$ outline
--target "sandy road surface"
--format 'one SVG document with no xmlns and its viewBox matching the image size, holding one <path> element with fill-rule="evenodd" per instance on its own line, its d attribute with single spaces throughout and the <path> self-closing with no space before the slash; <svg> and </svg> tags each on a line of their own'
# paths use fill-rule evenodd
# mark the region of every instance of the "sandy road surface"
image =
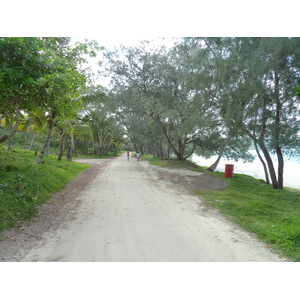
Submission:
<svg viewBox="0 0 300 300">
<path fill-rule="evenodd" d="M 204 180 L 202 175 L 193 172 L 182 170 L 165 169 L 151 166 L 145 161 L 137 162 L 135 158 L 128 161 L 125 156 L 110 160 L 79 160 L 83 162 L 94 164 L 94 177 L 82 190 L 73 195 L 73 202 L 77 203 L 70 216 L 65 218 L 57 228 L 50 228 L 42 233 L 35 243 L 19 254 L 17 261 L 86 261 L 91 262 L 118 261 L 156 261 L 160 262 L 171 261 L 209 262 L 214 261 L 280 261 L 280 259 L 249 234 L 243 231 L 212 209 L 210 209 L 197 197 L 185 190 L 184 186 L 189 187 L 195 179 L 207 185 L 210 181 Z"/>
</svg>

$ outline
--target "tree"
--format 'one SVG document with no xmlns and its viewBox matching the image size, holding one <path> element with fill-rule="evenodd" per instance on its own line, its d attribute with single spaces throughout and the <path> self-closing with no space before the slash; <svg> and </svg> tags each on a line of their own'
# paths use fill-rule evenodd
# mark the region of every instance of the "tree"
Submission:
<svg viewBox="0 0 300 300">
<path fill-rule="evenodd" d="M 151 140 L 147 128 L 154 129 L 158 137 L 163 136 L 174 155 L 180 160 L 187 159 L 193 152 L 223 155 L 227 157 L 251 160 L 246 150 L 250 145 L 250 139 L 255 147 L 262 152 L 261 160 L 266 171 L 266 182 L 270 176 L 274 188 L 283 188 L 283 153 L 296 153 L 299 143 L 299 99 L 295 94 L 295 88 L 299 83 L 299 38 L 188 38 L 181 41 L 169 49 L 164 48 L 150 49 L 149 43 L 144 42 L 137 47 L 123 47 L 121 52 L 106 53 L 107 72 L 111 74 L 113 83 L 112 98 L 116 105 L 117 114 L 121 115 L 124 126 L 130 130 L 129 135 L 136 148 L 138 144 Z M 277 175 L 271 156 L 272 152 L 276 153 L 278 161 Z M 143 126 L 138 125 L 136 129 L 131 124 L 140 124 L 144 120 Z"/>
<path fill-rule="evenodd" d="M 193 75 L 194 67 L 191 63 L 187 49 L 179 45 L 167 51 L 164 47 L 150 51 L 147 42 L 143 42 L 139 47 L 131 48 L 122 47 L 124 60 L 120 60 L 117 53 L 111 53 L 107 54 L 109 72 L 111 72 L 115 86 L 114 91 L 120 95 L 114 98 L 119 98 L 119 109 L 125 116 L 134 115 L 136 121 L 143 118 L 146 122 L 152 122 L 156 125 L 151 127 L 157 129 L 157 135 L 162 135 L 172 151 L 176 156 L 178 160 L 184 160 L 192 155 L 196 147 L 196 140 L 205 135 L 216 125 L 216 116 L 214 110 L 214 105 L 215 99 L 211 97 L 213 87 L 209 77 L 206 77 L 205 86 L 196 86 Z M 198 64 L 198 70 L 204 69 L 204 65 L 199 66 L 202 61 Z M 131 130 L 131 140 L 137 139 L 132 134 Z"/>
<path fill-rule="evenodd" d="M 38 163 L 41 163 L 52 134 L 54 128 L 60 120 L 64 120 L 67 118 L 74 118 L 79 108 L 80 100 L 78 97 L 80 96 L 79 89 L 84 86 L 85 81 L 85 77 L 72 70 L 66 70 L 63 72 L 56 72 L 45 78 L 40 84 L 44 85 L 45 90 L 47 90 L 47 98 L 53 100 L 44 106 L 47 112 L 48 124 L 49 128 L 43 148 L 37 160 Z"/>
<path fill-rule="evenodd" d="M 17 110 L 24 110 L 28 109 L 33 105 L 40 105 L 43 100 L 38 95 L 36 82 L 41 76 L 42 69 L 45 67 L 45 62 L 41 56 L 40 52 L 43 46 L 42 41 L 38 38 L 0 38 L 0 58 L 1 62 L 0 71 L 0 104 L 0 114 L 13 114 Z"/>
<path fill-rule="evenodd" d="M 82 57 L 82 54 L 86 54 L 88 52 L 88 48 L 86 44 L 77 44 L 74 48 L 69 45 L 71 39 L 55 38 L 45 38 L 46 48 L 44 55 L 49 60 L 47 66 L 50 72 L 38 81 L 38 83 L 42 90 L 45 99 L 49 99 L 44 102 L 44 108 L 47 113 L 49 129 L 42 151 L 37 159 L 37 163 L 41 163 L 54 128 L 59 122 L 75 118 L 81 106 L 81 100 L 80 96 L 85 89 L 86 80 L 87 80 L 86 76 L 79 71 L 79 64 L 85 61 Z M 92 50 L 92 55 L 95 55 Z"/>
<path fill-rule="evenodd" d="M 107 96 L 105 89 L 101 86 L 93 86 L 93 84 L 83 96 L 82 94 L 83 109 L 79 115 L 80 123 L 88 128 L 89 128 L 89 135 L 92 139 L 94 155 L 103 155 L 108 153 L 108 151 L 112 151 L 116 152 L 122 143 L 124 130 L 121 127 L 118 121 Z M 85 130 L 85 141 L 87 144 L 87 136 Z"/>
<path fill-rule="evenodd" d="M 87 81 L 87 77 L 80 69 L 80 65 L 86 61 L 84 56 L 88 55 L 95 56 L 96 51 L 101 48 L 93 41 L 88 41 L 71 45 L 70 38 L 0 38 L 0 58 L 1 62 L 0 71 L 0 114 L 8 118 L 17 120 L 15 124 L 12 128 L 11 132 L 0 138 L 0 143 L 13 136 L 17 130 L 22 121 L 22 114 L 28 115 L 30 112 L 38 109 L 44 111 L 48 121 L 49 129 L 49 133 L 45 139 L 48 144 L 54 126 L 62 119 L 75 116 L 78 110 L 80 101 L 80 91 L 84 88 Z M 37 161 L 41 162 L 45 151 L 46 143 L 45 145 Z"/>
<path fill-rule="evenodd" d="M 300 38 L 232 38 L 227 40 L 223 47 L 226 46 L 226 50 L 223 54 L 220 70 L 225 81 L 221 84 L 220 92 L 222 96 L 223 109 L 227 124 L 234 127 L 238 131 L 246 133 L 260 149 L 263 153 L 274 189 L 283 188 L 283 173 L 284 163 L 283 154 L 296 149 L 299 144 L 299 121 L 296 117 L 299 113 L 299 100 L 295 96 L 294 86 L 299 82 L 300 70 L 299 60 Z M 277 176 L 271 156 L 271 150 L 276 153 L 278 161 Z"/>
<path fill-rule="evenodd" d="M 14 38 L 4 37 L 0 39 L 0 59 L 1 63 L 0 68 L 0 113 L 7 118 L 11 118 L 15 119 L 15 124 L 11 129 L 10 133 L 0 138 L 0 143 L 2 143 L 14 135 L 22 121 L 22 112 L 30 109 L 35 106 L 40 106 L 43 101 L 41 97 L 39 97 L 37 84 L 36 82 L 41 76 L 41 71 L 44 67 L 45 63 L 41 57 L 40 52 L 42 48 L 42 43 L 40 39 L 36 38 Z"/>
</svg>

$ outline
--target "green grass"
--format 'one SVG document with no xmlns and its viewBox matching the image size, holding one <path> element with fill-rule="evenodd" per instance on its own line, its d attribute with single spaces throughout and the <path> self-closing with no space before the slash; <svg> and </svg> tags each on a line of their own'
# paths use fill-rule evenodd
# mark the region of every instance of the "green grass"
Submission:
<svg viewBox="0 0 300 300">
<path fill-rule="evenodd" d="M 178 161 L 175 159 L 170 158 L 168 159 L 163 159 L 159 157 L 154 157 L 151 155 L 143 155 L 142 158 L 146 158 L 152 165 L 154 165 L 162 167 L 181 168 L 183 168 L 196 171 L 204 171 L 202 168 L 193 163 L 189 161 Z"/>
<path fill-rule="evenodd" d="M 72 157 L 75 159 L 77 158 L 80 159 L 95 159 L 108 158 L 115 157 L 120 155 L 120 152 L 116 154 L 115 154 L 112 152 L 108 152 L 108 154 L 104 155 L 87 154 L 77 154 L 76 157 Z"/>
<path fill-rule="evenodd" d="M 233 221 L 246 230 L 254 233 L 262 240 L 270 245 L 273 249 L 278 251 L 281 255 L 286 256 L 295 261 L 300 261 L 300 190 L 287 188 L 283 190 L 274 190 L 271 185 L 267 185 L 262 181 L 246 175 L 236 174 L 234 178 L 226 179 L 229 183 L 228 188 L 224 191 L 203 190 L 194 192 L 200 195 L 212 206 L 217 208 L 223 213 L 231 217 Z M 221 177 L 224 173 L 220 173 Z"/>
<path fill-rule="evenodd" d="M 250 176 L 239 174 L 235 174 L 233 178 L 224 178 L 224 172 L 219 172 L 211 173 L 209 174 L 214 174 L 228 181 L 228 186 L 225 191 L 205 190 L 195 190 L 194 192 L 199 195 L 213 207 L 217 208 L 224 214 L 228 216 L 241 227 L 250 232 L 254 233 L 263 241 L 267 243 L 282 256 L 284 256 L 294 261 L 300 261 L 300 190 L 287 188 L 283 190 L 274 190 L 271 185 L 265 184 L 263 180 L 258 180 Z M 161 158 L 149 158 L 150 163 L 164 167 L 185 167 L 185 162 L 170 162 L 161 160 Z M 189 163 L 188 168 L 199 172 L 204 172 L 205 166 L 198 169 L 193 169 Z"/>
<path fill-rule="evenodd" d="M 69 162 L 65 160 L 58 161 L 56 156 L 49 156 L 44 158 L 44 164 L 36 164 L 35 161 L 34 151 L 19 150 L 11 152 L 7 152 L 4 147 L 0 147 L 0 231 L 19 225 L 26 220 L 28 220 L 37 214 L 38 210 L 38 206 L 48 200 L 53 193 L 63 190 L 68 182 L 75 178 L 81 172 L 91 166 L 73 162 Z"/>
</svg>

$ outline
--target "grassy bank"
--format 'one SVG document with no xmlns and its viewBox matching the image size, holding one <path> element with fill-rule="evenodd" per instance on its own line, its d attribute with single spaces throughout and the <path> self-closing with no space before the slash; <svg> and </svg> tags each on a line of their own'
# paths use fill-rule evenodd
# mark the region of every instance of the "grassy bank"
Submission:
<svg viewBox="0 0 300 300">
<path fill-rule="evenodd" d="M 262 181 L 246 175 L 235 174 L 234 178 L 224 178 L 224 173 L 218 172 L 214 174 L 223 178 L 229 182 L 228 186 L 225 191 L 203 190 L 196 190 L 195 193 L 200 196 L 212 206 L 219 209 L 223 213 L 227 215 L 241 227 L 256 234 L 262 240 L 270 245 L 273 249 L 278 251 L 282 255 L 288 257 L 294 261 L 300 261 L 300 190 L 287 188 L 283 190 L 274 190 L 271 185 L 267 185 Z M 185 163 L 177 162 L 172 163 L 155 158 L 149 161 L 155 165 L 184 167 Z M 189 169 L 197 170 L 190 167 Z"/>
<path fill-rule="evenodd" d="M 177 161 L 174 159 L 163 159 L 159 157 L 154 157 L 151 155 L 143 155 L 142 158 L 146 158 L 152 165 L 155 165 L 163 167 L 182 168 L 200 172 L 198 171 L 204 172 L 204 170 L 203 168 L 198 166 L 191 162 L 187 161 Z"/>
<path fill-rule="evenodd" d="M 58 161 L 56 156 L 51 156 L 45 157 L 45 163 L 41 165 L 35 163 L 36 158 L 33 151 L 18 150 L 13 152 L 7 152 L 4 147 L 0 147 L 0 231 L 13 227 L 34 216 L 38 211 L 38 205 L 48 200 L 53 193 L 63 190 L 67 183 L 76 177 L 82 171 L 90 166 L 73 162 L 69 162 L 65 160 Z"/>
<path fill-rule="evenodd" d="M 108 152 L 108 154 L 104 155 L 87 154 L 83 154 L 79 153 L 76 154 L 76 158 L 75 156 L 74 159 L 98 159 L 109 158 L 116 157 L 120 155 L 121 155 L 122 152 L 118 152 L 117 154 L 112 152 Z"/>
<path fill-rule="evenodd" d="M 281 190 L 274 190 L 271 185 L 267 185 L 261 181 L 246 175 L 236 174 L 233 178 L 227 179 L 229 182 L 228 188 L 221 192 L 209 190 L 203 191 L 194 191 L 201 196 L 211 205 L 217 208 L 223 213 L 230 216 L 238 225 L 250 232 L 254 233 L 262 240 L 271 245 L 273 249 L 278 250 L 285 256 L 289 257 L 295 261 L 300 261 L 300 190 L 287 189 Z"/>
</svg>

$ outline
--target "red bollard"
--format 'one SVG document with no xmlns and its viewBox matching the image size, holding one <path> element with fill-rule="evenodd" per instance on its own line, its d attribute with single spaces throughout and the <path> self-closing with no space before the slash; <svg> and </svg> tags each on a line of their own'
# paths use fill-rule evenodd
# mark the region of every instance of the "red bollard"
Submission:
<svg viewBox="0 0 300 300">
<path fill-rule="evenodd" d="M 225 164 L 225 177 L 230 178 L 232 178 L 234 174 L 234 165 L 232 164 Z"/>
</svg>

